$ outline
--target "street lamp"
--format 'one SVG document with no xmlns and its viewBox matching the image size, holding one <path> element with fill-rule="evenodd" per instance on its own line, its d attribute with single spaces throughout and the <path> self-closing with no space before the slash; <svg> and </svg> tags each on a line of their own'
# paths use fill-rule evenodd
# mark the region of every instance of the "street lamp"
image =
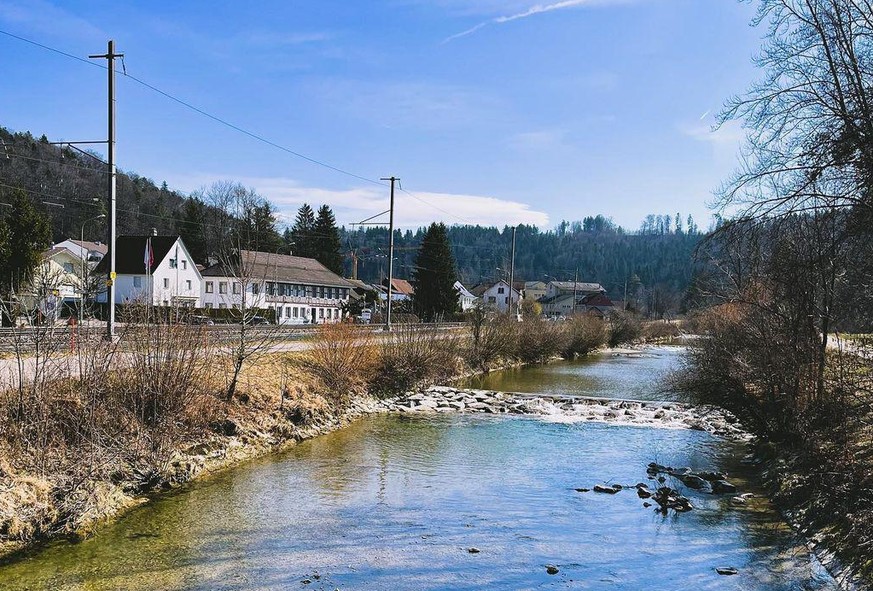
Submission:
<svg viewBox="0 0 873 591">
<path fill-rule="evenodd" d="M 84 318 L 83 312 L 84 308 L 85 292 L 85 286 L 87 282 L 87 276 L 86 272 L 87 266 L 87 251 L 82 258 L 82 275 L 80 280 L 81 282 L 79 312 L 79 323 L 81 324 Z M 85 242 L 84 241 L 84 228 L 86 224 L 92 221 L 105 218 L 107 214 L 100 214 L 91 218 L 87 219 L 82 223 L 80 231 L 80 243 Z M 81 243 L 80 245 L 80 249 L 84 248 Z"/>
</svg>

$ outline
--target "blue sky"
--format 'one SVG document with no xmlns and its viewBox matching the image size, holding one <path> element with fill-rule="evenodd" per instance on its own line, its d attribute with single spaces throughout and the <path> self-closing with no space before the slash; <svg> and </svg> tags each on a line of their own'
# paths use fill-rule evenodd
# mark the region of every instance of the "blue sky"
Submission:
<svg viewBox="0 0 873 591">
<path fill-rule="evenodd" d="M 749 27 L 755 5 L 731 0 L 337 0 L 237 2 L 172 2 L 0 0 L 0 29 L 82 56 L 105 51 L 107 39 L 114 38 L 128 72 L 167 92 L 283 146 L 367 178 L 397 175 L 418 200 L 402 192 L 397 197 L 398 223 L 413 226 L 430 222 L 504 224 L 524 222 L 551 228 L 559 222 L 601 213 L 632 229 L 649 213 L 692 213 L 700 222 L 708 219 L 711 193 L 733 168 L 742 130 L 734 124 L 711 134 L 713 117 L 727 97 L 744 91 L 757 76 L 751 62 L 763 32 Z M 118 76 L 118 160 L 121 167 L 187 192 L 220 179 L 238 180 L 257 189 L 289 217 L 303 201 L 331 204 L 341 223 L 357 221 L 387 208 L 387 189 L 312 164 L 235 132 Z M 105 72 L 0 35 L 0 126 L 46 135 L 53 140 L 97 139 L 105 135 Z"/>
</svg>

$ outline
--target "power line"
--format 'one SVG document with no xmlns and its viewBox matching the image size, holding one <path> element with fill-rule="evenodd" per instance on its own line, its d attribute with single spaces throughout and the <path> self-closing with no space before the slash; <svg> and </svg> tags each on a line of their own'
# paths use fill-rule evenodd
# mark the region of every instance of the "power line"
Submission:
<svg viewBox="0 0 873 591">
<path fill-rule="evenodd" d="M 359 175 L 339 167 L 306 155 L 275 142 L 208 112 L 149 83 L 129 73 L 123 68 L 121 75 L 164 97 L 218 123 L 267 145 L 285 152 L 314 164 L 344 175 L 372 184 L 385 187 L 386 184 L 378 180 Z M 102 64 L 92 62 L 69 53 L 5 31 L 0 29 L 0 33 L 21 41 L 95 67 L 106 69 Z M 472 220 L 459 216 L 424 199 L 400 186 L 400 191 L 414 199 L 444 214 L 472 225 L 477 225 Z"/>
</svg>

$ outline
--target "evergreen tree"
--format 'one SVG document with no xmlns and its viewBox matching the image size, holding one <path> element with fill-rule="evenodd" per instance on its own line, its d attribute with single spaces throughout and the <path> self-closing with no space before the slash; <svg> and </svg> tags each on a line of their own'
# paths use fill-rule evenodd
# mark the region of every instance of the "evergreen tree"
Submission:
<svg viewBox="0 0 873 591">
<path fill-rule="evenodd" d="M 291 235 L 294 245 L 292 250 L 298 256 L 310 258 L 314 258 L 317 253 L 317 246 L 314 242 L 315 216 L 311 207 L 306 202 L 299 208 L 294 224 L 291 229 Z"/>
<path fill-rule="evenodd" d="M 12 205 L 10 214 L 0 230 L 0 284 L 7 293 L 12 288 L 17 289 L 28 280 L 41 259 L 41 253 L 50 246 L 52 233 L 50 219 L 34 207 L 32 201 L 23 190 L 17 189 L 0 194 L 0 200 Z"/>
<path fill-rule="evenodd" d="M 277 222 L 273 206 L 267 201 L 263 199 L 258 199 L 245 209 L 243 222 L 245 241 L 244 248 L 266 252 L 277 252 L 282 245 L 283 241 L 276 227 Z"/>
<path fill-rule="evenodd" d="M 318 246 L 315 258 L 333 272 L 342 275 L 343 271 L 343 259 L 340 252 L 341 246 L 339 234 L 334 215 L 330 207 L 323 204 L 319 209 L 313 232 L 313 242 Z"/>
<path fill-rule="evenodd" d="M 450 315 L 456 312 L 458 307 L 458 292 L 454 285 L 457 278 L 457 271 L 448 238 L 446 225 L 433 223 L 428 229 L 423 238 L 416 260 L 412 280 L 415 292 L 413 304 L 416 312 L 423 321 L 433 321 L 439 317 Z"/>
<path fill-rule="evenodd" d="M 178 232 L 194 260 L 206 265 L 208 257 L 207 242 L 202 223 L 206 217 L 206 204 L 197 197 L 188 198 L 183 206 L 182 219 L 178 225 Z"/>
</svg>

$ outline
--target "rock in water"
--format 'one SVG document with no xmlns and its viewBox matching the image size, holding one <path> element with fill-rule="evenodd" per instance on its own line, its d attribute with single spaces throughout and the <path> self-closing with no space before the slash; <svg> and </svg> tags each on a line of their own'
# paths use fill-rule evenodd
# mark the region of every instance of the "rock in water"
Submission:
<svg viewBox="0 0 873 591">
<path fill-rule="evenodd" d="M 552 575 L 558 574 L 559 570 L 557 566 L 553 565 L 546 565 L 546 570 L 547 574 Z"/>
<path fill-rule="evenodd" d="M 608 487 L 600 485 L 596 485 L 592 488 L 594 492 L 610 494 L 615 494 L 621 490 L 620 488 L 618 489 L 612 487 Z"/>
<path fill-rule="evenodd" d="M 687 474 L 689 475 L 679 476 L 680 480 L 687 486 L 694 489 L 701 489 L 707 487 L 707 482 L 702 478 L 696 475 L 692 474 Z"/>
<path fill-rule="evenodd" d="M 575 488 L 577 489 L 573 489 L 577 492 L 583 493 L 585 492 L 589 492 L 590 490 L 591 489 L 583 488 Z"/>
<path fill-rule="evenodd" d="M 720 575 L 734 575 L 738 574 L 738 570 L 733 567 L 717 567 L 716 572 Z"/>
<path fill-rule="evenodd" d="M 468 553 L 475 554 L 477 554 L 481 552 L 481 550 L 475 547 L 471 547 L 467 549 Z"/>
<path fill-rule="evenodd" d="M 737 492 L 736 486 L 729 482 L 722 479 L 711 482 L 712 492 L 715 494 L 732 494 Z"/>
</svg>

